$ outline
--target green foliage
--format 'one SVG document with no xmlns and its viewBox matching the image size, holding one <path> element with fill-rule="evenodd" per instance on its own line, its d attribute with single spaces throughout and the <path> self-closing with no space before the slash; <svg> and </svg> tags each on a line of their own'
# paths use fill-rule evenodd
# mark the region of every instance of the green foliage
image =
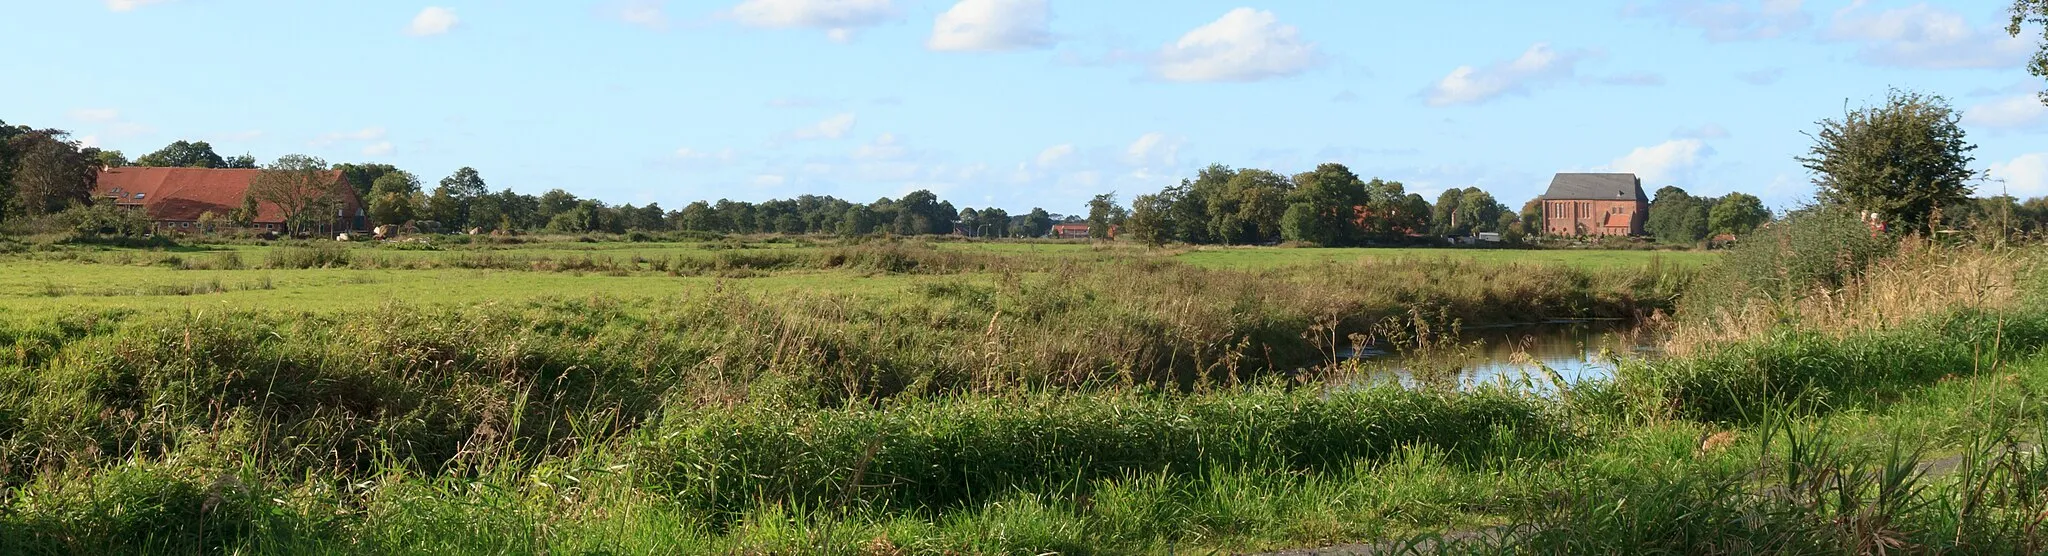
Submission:
<svg viewBox="0 0 2048 556">
<path fill-rule="evenodd" d="M 77 204 L 55 216 L 77 234 L 88 236 L 129 237 L 138 237 L 149 234 L 153 226 L 151 221 L 140 211 L 122 208 L 109 203 Z"/>
<path fill-rule="evenodd" d="M 1821 190 L 1822 200 L 1880 214 L 1885 222 L 1905 230 L 1931 233 L 1938 209 L 1961 202 L 1970 195 L 1977 175 L 1969 166 L 1976 146 L 1968 142 L 1957 113 L 1942 96 L 1892 90 L 1883 105 L 1852 110 L 1839 119 L 1823 119 L 1810 154 L 1797 159 L 1815 174 L 1814 181 Z"/>
<path fill-rule="evenodd" d="M 1738 310 L 1749 302 L 1778 303 L 1800 299 L 1840 288 L 1896 247 L 1895 238 L 1876 232 L 1846 207 L 1820 206 L 1795 212 L 1745 237 L 1716 263 L 1705 270 L 1687 292 L 1680 305 L 1681 314 L 1704 318 L 1717 312 Z"/>
<path fill-rule="evenodd" d="M 178 140 L 157 151 L 134 160 L 136 166 L 154 167 L 230 168 L 235 167 L 253 167 L 253 160 L 246 166 L 237 165 L 231 166 L 228 161 L 215 152 L 210 144 L 204 141 L 192 142 Z"/>
<path fill-rule="evenodd" d="M 331 226 L 337 223 L 336 208 L 339 204 L 339 189 L 346 186 L 335 181 L 324 160 L 306 155 L 285 155 L 278 159 L 252 179 L 246 194 L 249 200 L 276 205 L 282 213 L 287 229 L 296 234 L 315 227 Z"/>
<path fill-rule="evenodd" d="M 1708 225 L 1711 233 L 1715 235 L 1726 234 L 1736 236 L 1746 235 L 1770 220 L 1771 214 L 1757 197 L 1742 193 L 1730 193 L 1714 203 L 1708 217 Z"/>
<path fill-rule="evenodd" d="M 1115 192 L 1095 196 L 1088 204 L 1089 210 L 1087 221 L 1089 225 L 1089 238 L 1094 239 L 1108 239 L 1111 235 L 1112 227 L 1122 225 L 1128 214 L 1126 210 L 1117 204 Z"/>
<path fill-rule="evenodd" d="M 1709 202 L 1693 197 L 1682 189 L 1674 186 L 1666 186 L 1656 191 L 1650 204 L 1644 230 L 1663 243 L 1677 245 L 1690 245 L 1705 239 L 1709 231 Z"/>
<path fill-rule="evenodd" d="M 1358 207 L 1366 206 L 1369 200 L 1366 184 L 1342 164 L 1324 163 L 1313 171 L 1294 176 L 1296 187 L 1290 197 L 1290 205 L 1283 217 L 1283 234 L 1289 240 L 1328 246 L 1350 245 L 1356 243 L 1362 235 L 1357 225 Z"/>
<path fill-rule="evenodd" d="M 351 251 L 345 246 L 329 242 L 317 241 L 298 245 L 282 245 L 267 252 L 265 266 L 274 269 L 295 269 L 336 268 L 348 266 L 353 256 Z"/>
<path fill-rule="evenodd" d="M 2029 62 L 2028 71 L 2034 76 L 2048 79 L 2048 0 L 2014 0 L 2011 12 L 2011 19 L 2007 30 L 2010 36 L 2019 37 L 2029 23 L 2042 29 L 2039 48 Z M 2048 89 L 2044 89 L 2040 95 L 2043 103 L 2048 105 Z"/>
<path fill-rule="evenodd" d="M 30 130 L 14 134 L 6 140 L 10 167 L 6 173 L 8 181 L 0 191 L 8 194 L 0 199 L 0 220 L 17 216 L 33 218 L 56 213 L 76 204 L 88 203 L 100 168 L 97 159 L 97 151 L 79 148 L 77 143 L 69 140 L 66 132 L 55 130 Z"/>
</svg>

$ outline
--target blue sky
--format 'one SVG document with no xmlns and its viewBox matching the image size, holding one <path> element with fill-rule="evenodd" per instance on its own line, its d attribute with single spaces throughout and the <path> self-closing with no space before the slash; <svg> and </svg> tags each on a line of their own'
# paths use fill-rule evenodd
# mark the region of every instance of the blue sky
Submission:
<svg viewBox="0 0 2048 556">
<path fill-rule="evenodd" d="M 535 193 L 556 187 L 617 203 L 680 205 L 699 199 L 759 200 L 813 193 L 864 201 L 928 188 L 959 205 L 1077 212 L 1093 193 L 1153 193 L 1210 163 L 1298 172 L 1331 160 L 1426 194 L 1476 184 L 1513 206 L 1541 192 L 1553 171 L 1637 171 L 1650 187 L 1678 185 L 1698 194 L 1750 191 L 1783 208 L 1810 196 L 1813 186 L 1796 161 L 1816 120 L 1879 98 L 1892 86 L 1945 95 L 1964 113 L 1989 190 L 2048 196 L 2048 110 L 2030 96 L 2046 85 L 2021 69 L 2032 45 L 2003 33 L 2005 0 L 1939 2 L 1752 0 L 1671 0 L 1540 2 L 921 0 L 425 0 L 0 0 L 0 34 L 45 56 L 13 56 L 1 69 L 0 120 L 70 130 L 90 144 L 139 156 L 177 139 L 209 140 L 224 154 L 312 154 L 334 162 L 386 162 L 413 171 L 430 183 L 464 165 L 478 168 L 492 187 Z"/>
</svg>

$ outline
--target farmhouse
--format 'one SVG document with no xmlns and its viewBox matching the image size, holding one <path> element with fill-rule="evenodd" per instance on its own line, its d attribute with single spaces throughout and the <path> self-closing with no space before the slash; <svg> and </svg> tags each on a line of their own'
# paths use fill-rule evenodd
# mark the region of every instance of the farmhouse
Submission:
<svg viewBox="0 0 2048 556">
<path fill-rule="evenodd" d="M 1051 228 L 1050 233 L 1051 237 L 1061 239 L 1085 239 L 1089 237 L 1089 231 L 1090 225 L 1085 222 L 1076 222 L 1072 223 L 1064 223 L 1056 224 Z"/>
<path fill-rule="evenodd" d="M 146 167 L 104 168 L 99 175 L 94 197 L 110 200 L 120 207 L 144 211 L 159 231 L 194 231 L 199 228 L 202 215 L 210 214 L 224 222 L 241 206 L 252 182 L 262 170 Z M 361 199 L 338 171 L 333 171 L 334 191 L 339 201 L 332 217 L 323 219 L 308 232 L 327 233 L 367 230 L 367 221 Z M 276 203 L 258 203 L 253 223 L 254 229 L 283 231 L 286 227 L 284 211 Z"/>
<path fill-rule="evenodd" d="M 1625 173 L 1558 173 L 1542 198 L 1545 232 L 1552 235 L 1577 236 L 1610 236 L 1643 235 L 1648 211 L 1648 200 L 1642 189 L 1640 177 Z"/>
</svg>

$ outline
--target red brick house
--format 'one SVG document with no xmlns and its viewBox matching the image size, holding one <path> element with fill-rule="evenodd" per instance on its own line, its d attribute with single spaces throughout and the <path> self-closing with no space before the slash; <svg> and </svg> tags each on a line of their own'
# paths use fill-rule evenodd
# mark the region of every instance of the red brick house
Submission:
<svg viewBox="0 0 2048 556">
<path fill-rule="evenodd" d="M 104 168 L 99 175 L 94 197 L 113 201 L 117 206 L 144 211 L 160 231 L 199 232 L 201 216 L 209 213 L 224 221 L 241 206 L 251 183 L 262 170 L 146 167 Z M 330 171 L 339 202 L 333 215 L 307 231 L 318 234 L 368 230 L 364 205 L 353 187 L 346 182 L 339 171 Z M 282 231 L 286 228 L 284 212 L 276 203 L 258 203 L 253 225 L 254 229 Z"/>
<path fill-rule="evenodd" d="M 1085 222 L 1077 222 L 1073 223 L 1063 223 L 1055 224 L 1051 229 L 1049 235 L 1054 238 L 1063 239 L 1085 239 L 1089 237 L 1089 231 L 1090 225 Z"/>
<path fill-rule="evenodd" d="M 1641 186 L 1641 180 L 1633 174 L 1619 173 L 1558 173 L 1542 198 L 1544 216 L 1544 232 L 1551 235 L 1572 236 L 1622 236 L 1643 235 L 1649 207 L 1648 199 Z"/>
</svg>

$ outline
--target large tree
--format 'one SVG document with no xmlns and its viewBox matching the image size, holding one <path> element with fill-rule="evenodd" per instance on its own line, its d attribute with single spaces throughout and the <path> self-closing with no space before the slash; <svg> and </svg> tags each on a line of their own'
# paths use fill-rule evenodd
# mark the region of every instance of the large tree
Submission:
<svg viewBox="0 0 2048 556">
<path fill-rule="evenodd" d="M 371 197 L 373 190 L 378 179 L 387 174 L 401 171 L 394 166 L 387 164 L 368 163 L 362 164 L 346 163 L 334 164 L 334 169 L 340 171 L 343 177 L 357 192 L 359 196 L 366 199 Z"/>
<path fill-rule="evenodd" d="M 2034 55 L 2028 67 L 2030 73 L 2035 76 L 2048 79 L 2048 0 L 2014 0 L 2011 12 L 2011 22 L 2007 29 L 2011 36 L 2017 37 L 2025 30 L 2025 26 L 2030 23 L 2041 28 L 2040 48 Z M 2048 87 L 2038 94 L 2043 104 L 2048 104 Z"/>
<path fill-rule="evenodd" d="M 328 222 L 334 218 L 333 211 L 337 197 L 337 178 L 324 160 L 312 156 L 293 154 L 281 157 L 265 168 L 252 180 L 248 190 L 248 197 L 259 202 L 267 202 L 277 206 L 284 217 L 287 229 L 296 234 L 312 226 Z"/>
<path fill-rule="evenodd" d="M 1457 235 L 1468 235 L 1481 232 L 1500 232 L 1499 223 L 1503 214 L 1507 213 L 1509 209 L 1490 194 L 1475 187 L 1467 187 L 1462 192 L 1454 213 L 1459 221 L 1459 228 L 1463 231 Z"/>
<path fill-rule="evenodd" d="M 1345 245 L 1357 242 L 1360 236 L 1359 209 L 1369 202 L 1366 183 L 1342 164 L 1324 163 L 1312 171 L 1294 176 L 1295 186 L 1282 222 L 1283 235 L 1289 240 L 1308 242 L 1326 246 Z"/>
<path fill-rule="evenodd" d="M 473 203 L 489 193 L 488 187 L 476 169 L 469 167 L 462 167 L 448 177 L 442 179 L 433 193 L 429 208 L 434 218 L 452 229 L 460 229 L 477 226 L 495 226 L 499 222 L 473 222 L 470 217 Z"/>
<path fill-rule="evenodd" d="M 204 141 L 191 142 L 179 140 L 157 151 L 134 160 L 134 165 L 149 167 L 229 168 L 228 161 L 215 152 L 212 146 Z"/>
<path fill-rule="evenodd" d="M 1089 226 L 1089 238 L 1094 239 L 1107 239 L 1111 237 L 1112 227 L 1121 226 L 1129 213 L 1117 203 L 1115 192 L 1093 196 L 1088 205 L 1089 211 L 1087 219 Z"/>
<path fill-rule="evenodd" d="M 402 224 L 413 220 L 416 216 L 421 186 L 417 178 L 412 173 L 401 171 L 391 171 L 375 178 L 368 198 L 370 202 L 370 213 L 372 220 L 378 224 Z"/>
<path fill-rule="evenodd" d="M 1705 238 L 1709 230 L 1707 209 L 1708 205 L 1701 200 L 1690 195 L 1684 190 L 1675 186 L 1667 186 L 1657 190 L 1650 205 L 1644 230 L 1663 243 L 1680 245 L 1693 244 Z"/>
<path fill-rule="evenodd" d="M 1884 221 L 1905 230 L 1929 232 L 1938 209 L 1968 198 L 1977 176 L 1969 167 L 1975 146 L 1969 143 L 1959 123 L 1959 115 L 1942 96 L 1891 90 L 1884 105 L 1851 110 L 1841 118 L 1822 120 L 1809 155 L 1796 159 L 1813 172 L 1823 200 L 1878 214 Z"/>
<path fill-rule="evenodd" d="M 1770 211 L 1764 207 L 1760 199 L 1752 195 L 1741 193 L 1731 193 L 1720 198 L 1709 211 L 1708 224 L 1712 234 L 1745 235 L 1769 220 L 1771 216 Z"/>
<path fill-rule="evenodd" d="M 24 133 L 14 134 L 6 140 L 6 149 L 12 162 L 5 190 L 8 194 L 0 199 L 0 217 L 16 215 L 34 217 L 58 212 L 75 203 L 89 203 L 99 167 L 98 150 L 80 148 L 65 132 L 58 130 L 33 130 Z"/>
</svg>

